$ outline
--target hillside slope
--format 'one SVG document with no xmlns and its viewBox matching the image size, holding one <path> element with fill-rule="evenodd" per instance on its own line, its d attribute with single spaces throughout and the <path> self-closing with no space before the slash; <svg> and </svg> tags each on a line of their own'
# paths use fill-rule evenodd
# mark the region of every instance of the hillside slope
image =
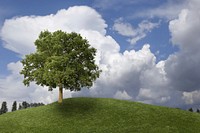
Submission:
<svg viewBox="0 0 200 133">
<path fill-rule="evenodd" d="M 21 133 L 26 132 L 40 132 L 57 133 L 61 132 L 72 133 L 95 133 L 93 132 L 103 133 L 155 133 L 159 132 L 166 133 L 170 132 L 175 133 L 193 133 L 200 132 L 200 114 L 188 112 L 182 110 L 156 106 L 150 105 L 134 102 L 119 100 L 102 98 L 71 98 L 69 99 L 65 99 L 62 105 L 57 104 L 59 103 L 54 103 L 44 106 L 22 110 L 14 112 L 7 113 L 0 116 L 0 132 L 17 132 Z"/>
</svg>

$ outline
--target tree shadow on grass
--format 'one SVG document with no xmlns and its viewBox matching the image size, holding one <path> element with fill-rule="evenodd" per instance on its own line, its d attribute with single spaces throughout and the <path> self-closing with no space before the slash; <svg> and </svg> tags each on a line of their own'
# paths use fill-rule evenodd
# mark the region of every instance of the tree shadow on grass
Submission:
<svg viewBox="0 0 200 133">
<path fill-rule="evenodd" d="M 62 104 L 56 103 L 56 104 L 55 108 L 58 113 L 64 117 L 71 117 L 75 115 L 87 115 L 92 113 L 96 113 L 95 112 L 100 105 L 98 105 L 98 100 L 93 98 L 72 98 L 64 100 Z"/>
</svg>

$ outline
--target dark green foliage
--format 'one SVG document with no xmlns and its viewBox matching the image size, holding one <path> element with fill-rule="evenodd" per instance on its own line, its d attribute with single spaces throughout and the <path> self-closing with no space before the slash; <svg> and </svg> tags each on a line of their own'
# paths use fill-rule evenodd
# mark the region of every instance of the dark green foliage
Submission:
<svg viewBox="0 0 200 133">
<path fill-rule="evenodd" d="M 25 101 L 23 101 L 22 104 L 22 108 L 25 109 L 29 107 L 29 104 Z"/>
<path fill-rule="evenodd" d="M 36 103 L 32 103 L 31 102 L 30 107 L 37 107 L 38 104 Z"/>
<path fill-rule="evenodd" d="M 23 109 L 21 104 L 19 104 L 19 106 L 18 110 L 19 110 Z"/>
<path fill-rule="evenodd" d="M 198 109 L 197 108 L 197 113 L 200 113 L 200 110 Z"/>
<path fill-rule="evenodd" d="M 44 106 L 46 104 L 40 103 L 30 103 L 30 104 L 25 101 L 23 101 L 21 105 L 20 103 L 19 106 L 18 110 L 29 108 L 34 107 Z M 2 106 L 0 110 L 0 115 L 8 112 L 7 103 L 4 101 L 2 104 Z M 12 112 L 17 110 L 17 103 L 18 102 L 14 101 L 12 107 L 12 111 L 11 109 Z"/>
<path fill-rule="evenodd" d="M 24 67 L 21 72 L 24 76 L 24 84 L 28 86 L 31 81 L 35 81 L 37 85 L 45 86 L 43 85 L 49 86 L 49 89 L 55 88 L 61 85 L 66 89 L 70 89 L 71 91 L 75 90 L 76 91 L 80 90 L 83 87 L 88 87 L 88 88 L 92 86 L 94 80 L 99 77 L 100 72 L 97 65 L 96 66 L 94 58 L 97 50 L 93 48 L 89 45 L 87 40 L 82 38 L 78 33 L 72 33 L 68 34 L 61 31 L 57 31 L 52 33 L 48 31 L 40 32 L 39 38 L 35 42 L 36 47 L 37 51 L 34 53 L 28 55 L 21 61 Z"/>
<path fill-rule="evenodd" d="M 25 101 L 23 101 L 21 106 L 21 104 L 19 104 L 19 110 L 24 109 L 35 107 L 44 106 L 46 104 L 40 103 L 28 103 Z"/>
<path fill-rule="evenodd" d="M 189 109 L 188 110 L 188 111 L 193 112 L 193 109 L 191 108 Z"/>
<path fill-rule="evenodd" d="M 44 106 L 46 104 L 40 103 L 30 103 L 29 105 L 30 109 L 31 107 L 35 107 Z"/>
<path fill-rule="evenodd" d="M 18 102 L 14 101 L 12 107 L 12 111 L 11 109 L 12 112 L 17 110 L 17 103 Z"/>
<path fill-rule="evenodd" d="M 0 110 L 0 114 L 3 114 L 7 112 L 8 111 L 7 104 L 4 100 L 4 102 L 3 102 Z"/>
</svg>

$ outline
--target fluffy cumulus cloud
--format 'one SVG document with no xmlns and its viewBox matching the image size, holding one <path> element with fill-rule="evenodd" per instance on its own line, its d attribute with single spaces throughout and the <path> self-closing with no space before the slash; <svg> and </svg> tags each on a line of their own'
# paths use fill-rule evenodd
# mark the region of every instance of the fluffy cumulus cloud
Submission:
<svg viewBox="0 0 200 133">
<path fill-rule="evenodd" d="M 130 23 L 124 22 L 123 18 L 118 18 L 120 19 L 115 20 L 115 22 L 113 26 L 113 29 L 119 33 L 119 34 L 130 38 L 127 40 L 133 45 L 137 43 L 137 41 L 138 41 L 144 38 L 145 36 L 146 38 L 147 33 L 151 32 L 153 29 L 159 26 L 159 21 L 158 23 L 154 23 L 147 20 L 144 20 L 140 23 L 139 23 L 137 28 L 134 28 Z"/>
<path fill-rule="evenodd" d="M 4 47 L 17 53 L 23 58 L 24 55 L 35 51 L 34 42 L 41 30 L 50 30 L 48 31 L 62 30 L 68 32 L 72 32 L 72 31 L 80 33 L 83 37 L 87 38 L 90 44 L 97 49 L 96 62 L 102 71 L 99 79 L 97 79 L 91 89 L 84 88 L 79 92 L 75 92 L 65 91 L 65 97 L 87 96 L 96 97 L 109 97 L 121 99 L 141 101 L 147 103 L 172 106 L 176 107 L 185 104 L 193 104 L 199 101 L 199 92 L 200 88 L 198 81 L 200 80 L 198 68 L 200 67 L 199 40 L 198 36 L 200 35 L 199 24 L 199 19 L 200 15 L 198 7 L 199 6 L 193 7 L 194 3 L 191 2 L 189 9 L 182 10 L 178 18 L 171 21 L 170 22 L 169 26 L 172 37 L 172 42 L 180 47 L 180 51 L 172 55 L 165 61 L 156 62 L 156 57 L 150 50 L 150 44 L 144 44 L 140 50 L 131 50 L 120 53 L 120 46 L 112 37 L 106 34 L 106 30 L 107 26 L 106 22 L 102 19 L 101 15 L 91 8 L 86 6 L 78 6 L 72 7 L 58 11 L 57 13 L 45 16 L 30 16 L 16 17 L 5 21 L 1 31 L 1 37 L 4 42 Z M 27 88 L 22 83 L 23 77 L 18 73 L 22 68 L 21 62 L 11 62 L 7 67 L 11 74 L 4 78 L 0 78 L 0 100 L 8 99 L 13 100 L 23 100 L 49 103 L 56 100 L 58 94 L 57 90 L 48 93 L 48 87 L 42 87 L 38 86 L 33 83 Z M 120 20 L 117 20 L 113 28 L 121 34 L 130 38 L 130 41 L 137 37 L 144 36 L 154 28 L 158 26 L 158 23 L 153 23 L 145 20 L 140 23 L 137 28 L 132 27 L 131 25 Z M 193 0 L 199 4 L 197 1 Z"/>
<path fill-rule="evenodd" d="M 196 91 L 188 92 L 183 92 L 183 94 L 182 98 L 185 100 L 186 104 L 194 104 L 199 103 L 200 99 L 200 91 L 198 90 L 194 90 Z"/>
<path fill-rule="evenodd" d="M 4 47 L 17 53 L 21 55 L 29 54 L 35 50 L 34 44 L 33 44 L 36 39 L 41 31 L 46 30 L 52 31 L 61 30 L 69 32 L 80 32 L 80 30 L 92 30 L 97 31 L 104 36 L 106 32 L 105 28 L 108 26 L 105 23 L 105 22 L 97 12 L 93 9 L 85 6 L 80 6 L 82 7 L 74 6 L 76 7 L 72 7 L 67 10 L 63 9 L 64 10 L 60 10 L 55 14 L 53 14 L 45 16 L 30 16 L 16 17 L 11 19 L 7 19 L 4 23 L 4 24 L 1 30 L 1 35 L 2 39 L 4 42 Z"/>
<path fill-rule="evenodd" d="M 103 54 L 101 56 L 101 62 L 99 65 L 103 71 L 100 77 L 95 84 L 90 90 L 86 89 L 83 91 L 71 94 L 74 96 L 80 96 L 84 95 L 100 97 L 111 97 L 121 99 L 131 100 L 135 100 L 147 103 L 156 104 L 162 105 L 163 104 L 171 106 L 178 106 L 171 103 L 170 102 L 172 99 L 177 101 L 181 99 L 176 99 L 172 96 L 171 98 L 172 92 L 175 96 L 175 93 L 178 94 L 178 91 L 171 90 L 168 86 L 168 79 L 166 78 L 166 74 L 164 70 L 165 62 L 163 61 L 156 64 L 156 58 L 154 54 L 150 50 L 150 44 L 145 44 L 142 49 L 138 51 L 132 50 L 121 53 L 118 52 L 110 54 L 111 53 Z M 180 97 L 181 98 L 181 94 Z"/>
<path fill-rule="evenodd" d="M 141 85 L 141 90 L 140 88 L 139 94 L 137 98 L 143 100 L 150 102 L 153 100 L 156 102 L 167 102 L 165 101 L 170 100 L 170 93 L 168 88 L 166 88 L 168 85 L 168 80 L 165 75 L 166 75 L 165 71 L 163 70 L 164 66 L 165 65 L 163 61 L 162 61 L 157 64 L 155 64 L 149 69 L 145 69 L 147 70 L 142 71 L 140 78 L 141 81 L 143 81 Z"/>
<path fill-rule="evenodd" d="M 167 59 L 165 68 L 167 75 L 167 76 L 170 80 L 170 85 L 176 89 L 183 92 L 183 99 L 189 104 L 200 103 L 198 96 L 199 95 L 200 85 L 199 83 L 200 79 L 200 70 L 199 72 L 200 64 L 200 37 L 199 39 L 200 33 L 200 11 L 199 13 L 200 7 L 200 1 L 195 0 L 191 0 L 187 9 L 183 9 L 179 15 L 177 19 L 170 21 L 169 28 L 171 32 L 173 44 L 179 46 L 180 48 L 180 52 L 176 53 L 177 54 L 172 55 Z"/>
<path fill-rule="evenodd" d="M 169 22 L 169 28 L 171 35 L 171 39 L 172 43 L 180 48 L 179 51 L 169 56 L 169 58 L 164 61 L 161 61 L 152 65 L 147 65 L 150 67 L 140 71 L 139 81 L 140 83 L 138 93 L 135 99 L 141 101 L 148 103 L 165 104 L 165 105 L 174 106 L 172 101 L 173 101 L 180 105 L 189 104 L 200 104 L 199 96 L 200 84 L 199 85 L 200 77 L 200 70 L 199 72 L 200 64 L 200 37 L 200 19 L 199 21 L 200 14 L 200 2 L 197 0 L 192 0 L 190 1 L 185 1 L 181 3 L 178 1 L 178 4 L 173 6 L 176 11 L 174 16 L 167 10 L 164 12 L 160 9 L 171 9 L 169 5 L 171 5 L 175 2 L 170 1 L 165 5 L 162 6 L 165 8 L 160 8 L 152 10 L 152 12 L 148 12 L 158 17 L 163 17 L 162 13 L 167 15 Z M 134 28 L 131 24 L 124 22 L 122 18 L 114 22 L 115 23 L 113 27 L 118 33 L 124 36 L 131 37 L 133 38 L 128 40 L 133 44 L 136 42 L 146 36 L 146 34 L 158 25 L 147 21 L 142 21 L 138 26 L 138 28 Z M 162 14 L 155 14 L 154 10 L 155 12 Z M 159 12 L 155 11 L 159 10 Z"/>
</svg>

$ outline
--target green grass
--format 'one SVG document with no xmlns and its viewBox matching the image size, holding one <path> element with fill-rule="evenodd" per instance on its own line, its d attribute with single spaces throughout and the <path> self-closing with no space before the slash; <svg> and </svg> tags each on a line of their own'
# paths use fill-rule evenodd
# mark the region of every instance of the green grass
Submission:
<svg viewBox="0 0 200 133">
<path fill-rule="evenodd" d="M 200 114 L 190 112 L 177 109 L 170 108 L 150 105 L 134 102 L 120 100 L 99 98 L 72 98 L 64 100 L 63 104 L 54 103 L 44 106 L 17 111 L 4 114 L 0 116 L 0 133 L 8 133 L 17 132 L 21 133 L 26 132 L 26 133 L 31 132 L 46 133 L 44 132 L 53 133 L 118 133 L 196 133 L 200 132 Z"/>
</svg>

